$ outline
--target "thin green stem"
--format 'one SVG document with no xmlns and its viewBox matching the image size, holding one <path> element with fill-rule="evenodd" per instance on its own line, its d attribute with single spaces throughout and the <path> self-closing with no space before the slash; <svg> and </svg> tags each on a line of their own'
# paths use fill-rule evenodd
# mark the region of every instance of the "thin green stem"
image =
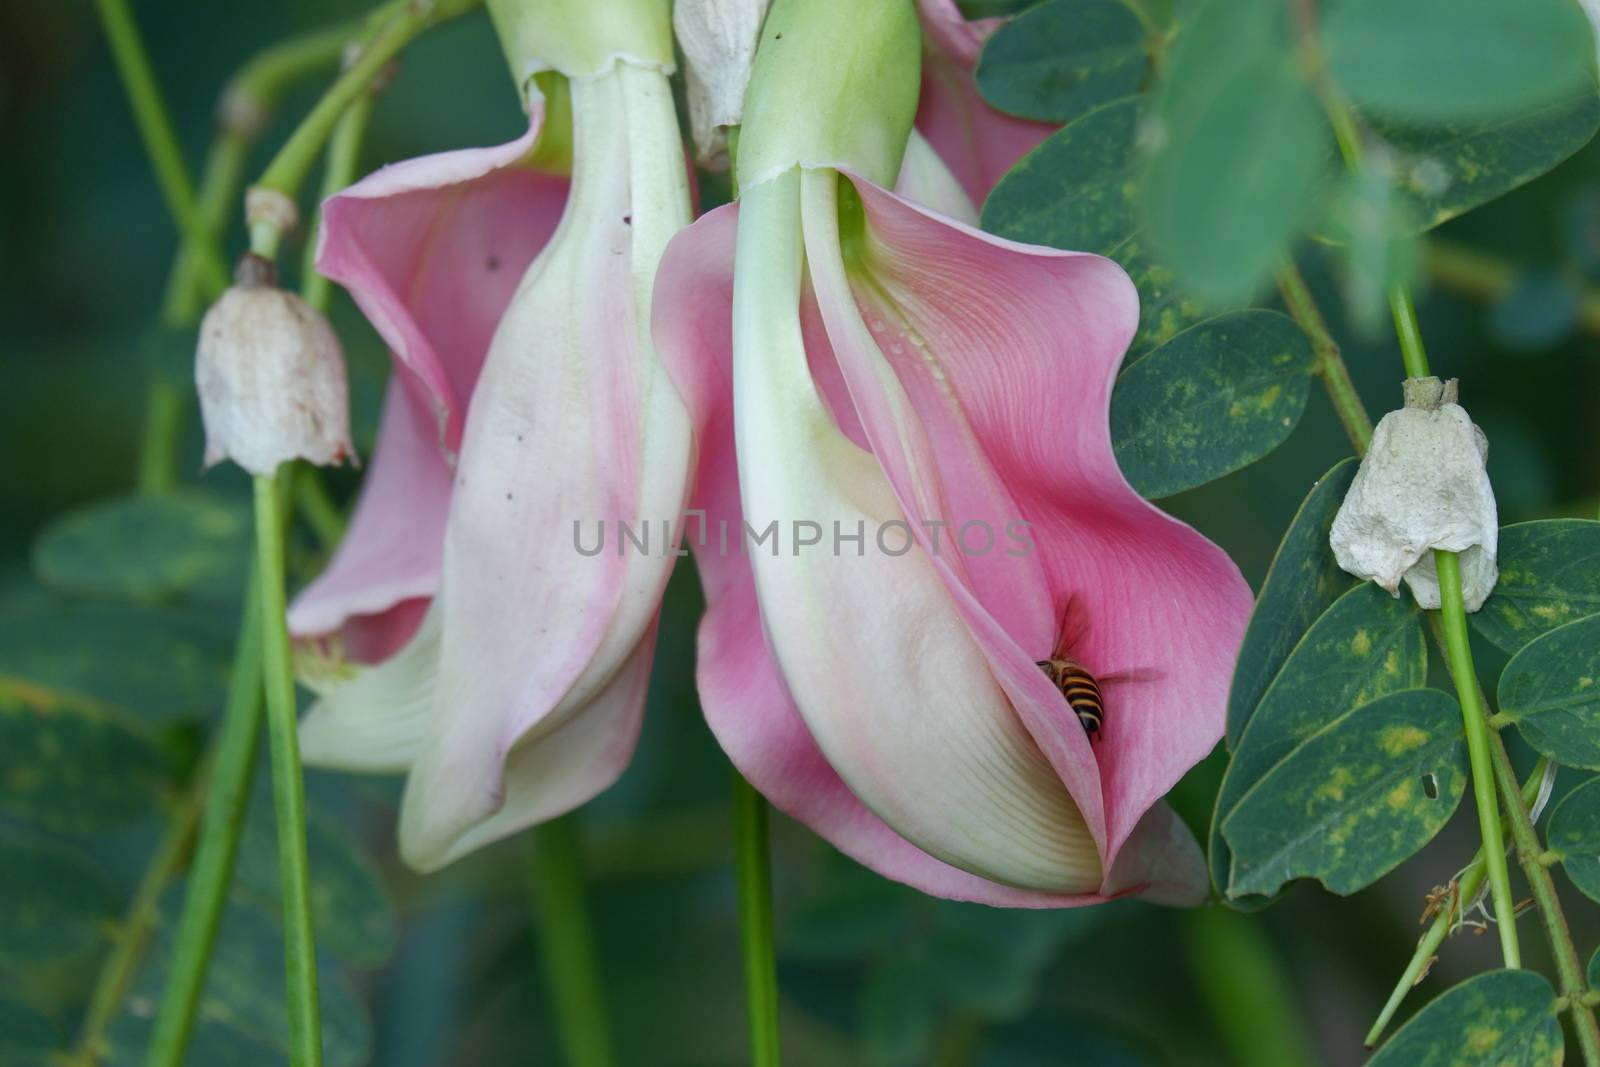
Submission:
<svg viewBox="0 0 1600 1067">
<path fill-rule="evenodd" d="M 1200 979 L 1196 987 L 1227 1046 L 1231 1062 L 1239 1067 L 1276 1067 L 1317 1062 L 1287 972 L 1274 946 L 1258 923 L 1224 907 L 1204 907 L 1184 913 L 1180 919 L 1191 972 Z"/>
<path fill-rule="evenodd" d="M 292 478 L 294 503 L 297 511 L 306 521 L 322 546 L 331 550 L 341 542 L 345 529 L 345 517 L 330 495 L 317 467 L 298 460 L 294 465 Z"/>
<path fill-rule="evenodd" d="M 1521 967 L 1516 924 L 1516 908 L 1510 885 L 1489 746 L 1490 731 L 1487 724 L 1469 644 L 1458 557 L 1455 553 L 1437 549 L 1434 554 L 1441 594 L 1441 616 L 1449 662 L 1461 706 L 1487 872 L 1503 959 L 1508 969 Z M 1509 797 L 1517 796 L 1515 783 Z"/>
<path fill-rule="evenodd" d="M 572 1067 L 607 1067 L 615 1061 L 610 1038 L 601 979 L 591 936 L 591 926 L 585 902 L 582 857 L 573 817 L 568 815 L 537 826 L 533 833 L 532 864 L 535 916 L 542 962 L 554 1006 L 565 1062 Z"/>
<path fill-rule="evenodd" d="M 309 891 L 304 790 L 298 743 L 293 670 L 286 620 L 283 530 L 279 520 L 277 478 L 258 474 L 254 480 L 263 670 L 285 936 L 286 985 L 291 1063 L 296 1067 L 321 1067 L 321 1046 L 317 966 Z"/>
<path fill-rule="evenodd" d="M 361 149 L 375 101 L 374 93 L 369 91 L 357 97 L 349 106 L 336 126 L 327 153 L 320 199 L 324 200 L 350 186 L 359 171 Z M 307 241 L 302 281 L 302 295 L 314 309 L 326 313 L 331 303 L 332 282 L 317 271 L 315 262 L 317 242 L 313 233 L 320 219 L 312 225 L 312 238 Z"/>
<path fill-rule="evenodd" d="M 186 393 L 175 384 L 156 374 L 147 390 L 136 481 L 137 490 L 145 495 L 168 492 L 176 486 L 178 479 L 178 456 L 182 434 Z"/>
<path fill-rule="evenodd" d="M 735 861 L 752 1067 L 777 1067 L 781 1062 L 778 1010 L 779 1003 L 773 932 L 773 911 L 766 800 L 735 771 L 733 785 L 733 804 Z"/>
<path fill-rule="evenodd" d="M 209 241 L 183 158 L 183 154 L 139 33 L 125 0 L 96 0 L 96 6 L 127 96 L 169 210 L 185 242 L 198 256 L 197 269 L 204 280 L 219 290 L 227 284 L 227 272 L 220 256 Z"/>
<path fill-rule="evenodd" d="M 1373 431 L 1373 424 L 1350 376 L 1339 346 L 1332 336 L 1302 274 L 1292 260 L 1285 260 L 1277 272 L 1278 286 L 1291 315 L 1310 337 L 1317 362 L 1316 367 L 1338 416 L 1357 453 L 1362 455 L 1369 446 Z"/>
<path fill-rule="evenodd" d="M 1559 992 L 1567 1001 L 1574 1029 L 1586 1067 L 1600 1067 L 1600 1029 L 1596 1023 L 1585 974 L 1574 943 L 1549 869 L 1538 861 L 1543 850 L 1527 806 L 1510 803 L 1508 817 L 1516 855 L 1533 894 L 1557 970 Z M 1495 733 L 1489 737 L 1493 770 L 1504 796 L 1515 796 L 1515 773 L 1502 739 Z"/>
<path fill-rule="evenodd" d="M 261 620 L 259 585 L 253 574 L 246 596 L 225 711 L 218 739 L 216 759 L 207 785 L 204 815 L 166 982 L 147 1052 L 147 1067 L 176 1067 L 183 1062 L 226 898 L 253 779 L 260 732 L 262 701 Z"/>
<path fill-rule="evenodd" d="M 1421 981 L 1441 945 L 1459 921 L 1465 904 L 1476 899 L 1488 874 L 1484 848 L 1480 846 L 1472 859 L 1447 888 L 1447 895 L 1428 929 L 1419 941 L 1415 952 L 1365 1039 L 1365 1046 L 1372 1049 L 1376 1045 L 1410 990 Z M 1547 758 L 1541 757 L 1521 787 L 1519 795 L 1525 808 L 1531 808 L 1536 802 L 1549 762 Z M 1502 819 L 1502 833 L 1506 832 L 1511 823 L 1508 816 Z"/>
<path fill-rule="evenodd" d="M 1427 377 L 1431 375 L 1411 294 L 1405 285 L 1395 285 L 1389 289 L 1389 300 L 1400 345 L 1403 365 L 1407 375 L 1414 378 Z"/>
</svg>

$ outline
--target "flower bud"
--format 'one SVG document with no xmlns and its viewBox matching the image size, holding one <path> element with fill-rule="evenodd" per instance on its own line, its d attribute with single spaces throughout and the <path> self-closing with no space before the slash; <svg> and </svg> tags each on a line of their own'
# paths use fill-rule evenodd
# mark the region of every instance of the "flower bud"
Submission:
<svg viewBox="0 0 1600 1067">
<path fill-rule="evenodd" d="M 686 60 L 687 101 L 697 161 L 715 170 L 726 170 L 730 162 L 727 147 L 728 129 L 741 123 L 743 101 L 768 0 L 678 0 L 673 9 L 673 28 Z"/>
<path fill-rule="evenodd" d="M 235 284 L 226 290 L 207 313 L 201 325 L 195 375 L 207 440 L 204 464 L 208 467 L 229 458 L 253 474 L 270 475 L 284 461 L 301 458 L 318 465 L 331 465 L 354 455 L 350 442 L 344 358 L 337 337 L 324 317 L 298 296 L 277 288 L 272 265 L 257 255 L 246 255 L 237 267 Z"/>
<path fill-rule="evenodd" d="M 1477 611 L 1497 582 L 1497 508 L 1485 466 L 1488 443 L 1457 401 L 1457 381 L 1415 377 L 1404 382 L 1405 407 L 1384 416 L 1374 432 L 1373 440 L 1331 529 L 1330 542 L 1341 568 L 1358 577 L 1373 580 L 1398 597 L 1398 584 L 1403 577 L 1422 608 L 1440 608 L 1440 593 L 1432 549 L 1460 552 L 1464 602 L 1468 611 Z"/>
</svg>

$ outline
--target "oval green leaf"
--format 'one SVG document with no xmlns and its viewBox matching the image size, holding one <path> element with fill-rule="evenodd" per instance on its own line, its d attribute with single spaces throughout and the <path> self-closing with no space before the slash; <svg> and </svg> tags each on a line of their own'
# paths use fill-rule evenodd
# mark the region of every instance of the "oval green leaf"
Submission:
<svg viewBox="0 0 1600 1067">
<path fill-rule="evenodd" d="M 1069 122 L 1095 106 L 1139 91 L 1149 66 L 1143 27 L 1130 8 L 1119 0 L 1051 0 L 1027 10 L 997 30 L 987 41 L 975 74 L 979 92 L 993 107 L 1025 118 L 1056 123 Z"/>
<path fill-rule="evenodd" d="M 1556 994 L 1545 977 L 1529 970 L 1500 970 L 1478 975 L 1438 996 L 1402 1027 L 1368 1063 L 1368 1067 L 1560 1067 L 1565 1051 L 1564 1040 L 1556 1012 Z"/>
<path fill-rule="evenodd" d="M 374 967 L 388 960 L 398 942 L 398 922 L 395 909 L 381 876 L 362 845 L 327 815 L 313 808 L 307 820 L 306 830 L 310 875 L 310 894 L 317 945 L 353 966 Z M 253 796 L 239 848 L 233 893 L 264 910 L 276 914 L 280 890 L 277 843 L 270 791 L 262 787 Z"/>
<path fill-rule="evenodd" d="M 1397 203 L 1395 217 L 1407 219 L 1410 232 L 1423 232 L 1499 197 L 1553 169 L 1588 143 L 1600 126 L 1600 95 L 1586 90 L 1570 97 L 1494 118 L 1423 124 L 1403 123 L 1366 115 L 1373 132 L 1386 143 Z"/>
<path fill-rule="evenodd" d="M 0 673 L 126 710 L 149 722 L 162 722 L 207 715 L 222 704 L 232 643 L 231 627 L 210 613 L 185 609 L 40 597 L 26 598 L 0 608 Z"/>
<path fill-rule="evenodd" d="M 1298 422 L 1306 404 L 1315 358 L 1304 331 L 1288 317 L 1273 311 L 1255 309 L 1224 314 L 1192 326 L 1129 366 L 1117 380 L 1111 408 L 1111 434 L 1118 463 L 1130 484 L 1146 498 L 1164 497 L 1204 484 L 1253 463 L 1282 443 Z"/>
<path fill-rule="evenodd" d="M 1327 7 L 1321 31 L 1331 75 L 1352 101 L 1380 114 L 1422 120 L 1481 118 L 1518 112 L 1592 88 L 1593 32 L 1578 5 L 1565 0 L 1411 0 L 1399 5 L 1390 0 L 1343 0 Z"/>
<path fill-rule="evenodd" d="M 1330 527 L 1359 466 L 1352 456 L 1340 462 L 1313 486 L 1285 533 L 1260 590 L 1235 667 L 1229 695 L 1226 737 L 1228 748 L 1232 750 L 1270 684 L 1293 649 L 1316 619 L 1357 581 L 1339 567 L 1329 543 Z"/>
<path fill-rule="evenodd" d="M 60 591 L 79 595 L 151 599 L 185 595 L 228 604 L 238 600 L 250 553 L 252 522 L 247 504 L 192 490 L 167 494 L 127 496 L 108 499 L 58 517 L 47 526 L 34 546 L 34 566 L 40 580 Z"/>
<path fill-rule="evenodd" d="M 1578 889 L 1593 900 L 1600 901 L 1600 778 L 1590 778 L 1571 791 L 1556 807 L 1550 818 L 1547 834 L 1547 846 L 1560 855 L 1568 876 Z"/>
<path fill-rule="evenodd" d="M 1143 97 L 1130 97 L 1092 110 L 1048 138 L 1015 165 L 996 186 L 983 205 L 982 224 L 987 231 L 1012 239 L 1064 249 L 1093 252 L 1113 259 L 1128 272 L 1140 295 L 1140 326 L 1130 348 L 1130 357 L 1166 341 L 1205 315 L 1205 307 L 1175 286 L 1172 270 L 1154 260 L 1140 226 L 1138 195 L 1143 166 L 1137 143 L 1147 104 Z"/>
<path fill-rule="evenodd" d="M 1497 689 L 1501 713 L 1512 719 L 1530 745 L 1562 765 L 1600 771 L 1600 614 L 1559 627 L 1527 644 L 1511 659 L 1501 676 Z"/>
<path fill-rule="evenodd" d="M 101 944 L 105 935 L 103 924 L 114 916 L 117 904 L 113 891 L 87 857 L 65 846 L 0 833 L 0 869 L 8 872 L 0 881 L 0 965 L 22 967 L 72 958 Z"/>
<path fill-rule="evenodd" d="M 1294 878 L 1313 877 L 1331 891 L 1345 896 L 1369 885 L 1424 847 L 1452 815 L 1465 789 L 1467 769 L 1459 706 L 1452 697 L 1436 689 L 1414 689 L 1387 695 L 1339 716 L 1299 743 L 1246 793 L 1220 825 L 1232 854 L 1228 895 L 1271 895 Z"/>
<path fill-rule="evenodd" d="M 1239 738 L 1220 788 L 1209 837 L 1208 859 L 1214 884 L 1222 891 L 1228 887 L 1233 854 L 1219 828 L 1246 793 L 1285 757 L 1329 721 L 1389 693 L 1420 687 L 1426 681 L 1426 648 L 1419 610 L 1408 596 L 1397 600 L 1369 582 L 1346 592 L 1318 618 L 1289 655 Z M 1229 902 L 1258 906 L 1266 901 L 1241 895 Z"/>
<path fill-rule="evenodd" d="M 146 736 L 107 708 L 18 680 L 0 676 L 0 778 L 8 815 L 47 829 L 72 833 L 88 833 L 122 824 L 148 814 L 157 807 L 169 784 L 167 759 Z"/>
<path fill-rule="evenodd" d="M 1481 609 L 1468 617 L 1478 632 L 1508 653 L 1516 653 L 1530 641 L 1561 626 L 1600 612 L 1600 520 L 1560 519 L 1521 523 L 1501 528 L 1498 559 L 1500 576 L 1493 592 Z"/>
<path fill-rule="evenodd" d="M 288 1053 L 289 1028 L 284 993 L 282 932 L 273 918 L 250 905 L 231 900 L 225 909 L 198 1006 L 187 1063 L 232 1065 L 283 1064 Z M 113 1067 L 131 1067 L 143 1063 L 153 1017 L 152 1005 L 159 1004 L 171 961 L 172 943 L 184 894 L 181 885 L 162 898 L 162 921 L 126 1001 L 126 1010 L 112 1023 L 107 1036 L 110 1052 L 106 1062 Z M 328 1067 L 358 1067 L 371 1059 L 372 1034 L 365 1008 L 344 974 L 325 966 L 318 975 L 324 1063 Z"/>
</svg>

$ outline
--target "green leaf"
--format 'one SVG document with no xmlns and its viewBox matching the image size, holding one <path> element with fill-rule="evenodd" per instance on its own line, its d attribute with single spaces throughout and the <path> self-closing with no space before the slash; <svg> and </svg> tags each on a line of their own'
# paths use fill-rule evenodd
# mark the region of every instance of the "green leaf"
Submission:
<svg viewBox="0 0 1600 1067">
<path fill-rule="evenodd" d="M 935 998 L 929 988 L 923 962 L 913 956 L 902 954 L 882 960 L 871 968 L 861 991 L 860 1006 L 861 1028 L 871 1062 L 876 1064 L 899 1065 L 925 1062 L 937 1019 Z"/>
<path fill-rule="evenodd" d="M 196 491 L 111 498 L 56 518 L 45 529 L 34 546 L 34 565 L 41 581 L 63 592 L 82 595 L 147 599 L 186 595 L 226 604 L 238 600 L 250 553 L 252 522 L 247 504 Z"/>
<path fill-rule="evenodd" d="M 1547 833 L 1548 848 L 1561 854 L 1563 864 L 1570 879 L 1578 889 L 1593 900 L 1600 901 L 1600 779 L 1592 777 L 1573 789 L 1556 807 L 1550 818 Z M 1595 965 L 1591 961 L 1591 974 Z"/>
<path fill-rule="evenodd" d="M 399 939 L 396 911 L 380 874 L 360 843 L 325 814 L 313 808 L 306 825 L 310 875 L 310 895 L 317 947 L 361 968 L 378 966 L 391 956 Z M 275 914 L 280 890 L 277 843 L 270 790 L 263 786 L 252 797 L 238 854 L 233 893 Z"/>
<path fill-rule="evenodd" d="M 1368 1063 L 1368 1067 L 1559 1067 L 1564 1057 L 1564 1040 L 1556 1012 L 1556 995 L 1546 978 L 1529 970 L 1498 970 L 1475 976 L 1438 996 L 1402 1027 Z"/>
<path fill-rule="evenodd" d="M 1130 484 L 1146 498 L 1167 496 L 1201 485 L 1253 463 L 1281 444 L 1302 417 L 1315 361 L 1309 339 L 1298 325 L 1278 312 L 1256 309 L 1227 313 L 1192 326 L 1128 367 L 1118 379 L 1111 409 L 1111 433 L 1118 463 Z"/>
<path fill-rule="evenodd" d="M 1281 10 L 1271 3 L 1235 0 L 1203 6 L 1179 41 L 1168 66 L 1158 111 L 1160 136 L 1143 185 L 1145 215 L 1153 245 L 1187 290 L 1213 304 L 1251 299 L 1298 232 L 1314 217 L 1325 172 L 1329 136 L 1326 120 L 1302 78 L 1288 44 Z"/>
<path fill-rule="evenodd" d="M 55 1023 L 29 1006 L 16 1000 L 0 997 L 0 1061 L 11 1067 L 45 1067 L 52 1062 L 52 1052 L 64 1043 L 65 1037 Z"/>
<path fill-rule="evenodd" d="M 1501 676 L 1497 689 L 1501 713 L 1513 720 L 1529 744 L 1562 765 L 1600 771 L 1600 615 L 1594 615 L 1557 628 L 1528 643 L 1511 659 Z"/>
<path fill-rule="evenodd" d="M 1315 484 L 1297 512 L 1281 542 L 1260 591 L 1235 666 L 1229 697 L 1226 742 L 1232 751 L 1270 683 L 1307 630 L 1330 605 L 1357 581 L 1339 567 L 1329 543 L 1330 526 L 1354 477 L 1359 462 L 1353 457 L 1341 461 Z"/>
<path fill-rule="evenodd" d="M 1328 722 L 1389 693 L 1419 687 L 1426 682 L 1426 649 L 1420 613 L 1410 597 L 1395 599 L 1371 583 L 1364 583 L 1344 594 L 1318 618 L 1293 649 L 1241 733 L 1221 785 L 1211 827 L 1208 858 L 1214 884 L 1221 890 L 1228 886 L 1233 854 L 1219 828 L 1242 798 L 1281 761 Z M 1265 901 L 1245 901 L 1252 907 Z"/>
<path fill-rule="evenodd" d="M 1176 287 L 1171 269 L 1155 261 L 1140 227 L 1138 192 L 1143 165 L 1136 145 L 1147 104 L 1142 97 L 1130 97 L 1095 109 L 1057 131 L 1016 164 L 996 186 L 983 205 L 982 227 L 1003 237 L 1064 249 L 1093 252 L 1114 259 L 1128 272 L 1140 295 L 1140 326 L 1130 349 L 1130 357 L 1164 342 L 1205 315 L 1204 306 Z"/>
<path fill-rule="evenodd" d="M 0 812 L 54 831 L 86 833 L 122 824 L 156 809 L 169 784 L 167 759 L 144 734 L 106 708 L 21 681 L 0 676 Z"/>
<path fill-rule="evenodd" d="M 282 932 L 270 916 L 249 905 L 230 901 L 224 912 L 196 1014 L 196 1027 L 186 1062 L 197 1064 L 227 1064 L 231 1067 L 282 1066 L 288 1051 L 288 1020 L 284 996 Z M 126 1002 L 127 1009 L 114 1021 L 108 1032 L 108 1067 L 142 1066 L 153 1017 L 152 1006 L 158 1004 L 165 984 L 183 895 L 181 886 L 163 897 L 160 925 Z M 338 971 L 324 967 L 318 977 L 325 1067 L 357 1067 L 371 1058 L 372 1033 L 365 1009 L 347 980 Z"/>
<path fill-rule="evenodd" d="M 1095 106 L 1139 91 L 1149 66 L 1144 30 L 1137 17 L 1122 0 L 1052 0 L 1031 8 L 998 29 L 987 41 L 975 74 L 978 89 L 991 106 L 1025 118 L 1058 123 L 1069 122 Z"/>
<path fill-rule="evenodd" d="M 32 683 L 124 709 L 154 723 L 209 714 L 222 705 L 233 637 L 230 624 L 220 624 L 213 614 L 185 609 L 32 597 L 0 607 L 0 674 L 26 679 Z"/>
<path fill-rule="evenodd" d="M 1432 120 L 1502 115 L 1592 89 L 1593 30 L 1577 5 L 1566 0 L 1409 0 L 1401 5 L 1389 0 L 1344 0 L 1327 8 L 1321 29 L 1330 72 L 1351 100 L 1376 112 L 1397 117 Z"/>
<path fill-rule="evenodd" d="M 1422 124 L 1365 116 L 1370 127 L 1385 144 L 1389 176 L 1412 233 L 1427 230 L 1501 196 L 1552 169 L 1588 143 L 1600 126 L 1600 96 L 1586 89 L 1573 96 L 1495 118 Z"/>
<path fill-rule="evenodd" d="M 1300 742 L 1244 795 L 1220 826 L 1233 855 L 1228 895 L 1271 895 L 1293 878 L 1314 877 L 1331 891 L 1345 896 L 1370 884 L 1421 849 L 1449 819 L 1464 792 L 1467 777 L 1466 754 L 1459 707 L 1452 697 L 1436 689 L 1414 689 L 1390 694 L 1343 714 Z"/>
<path fill-rule="evenodd" d="M 1501 528 L 1498 561 L 1500 576 L 1492 594 L 1480 610 L 1468 617 L 1478 632 L 1508 653 L 1515 653 L 1532 640 L 1570 622 L 1600 612 L 1600 520 L 1560 519 L 1521 523 Z"/>
<path fill-rule="evenodd" d="M 1586 977 L 1588 986 L 1592 990 L 1600 985 L 1600 950 L 1597 950 L 1591 957 L 1586 970 Z"/>
<path fill-rule="evenodd" d="M 115 893 L 85 856 L 62 845 L 27 839 L 11 833 L 0 833 L 0 869 L 8 873 L 0 881 L 0 964 L 19 967 L 69 959 L 98 946 L 106 936 L 102 924 L 113 918 L 116 910 Z"/>
</svg>

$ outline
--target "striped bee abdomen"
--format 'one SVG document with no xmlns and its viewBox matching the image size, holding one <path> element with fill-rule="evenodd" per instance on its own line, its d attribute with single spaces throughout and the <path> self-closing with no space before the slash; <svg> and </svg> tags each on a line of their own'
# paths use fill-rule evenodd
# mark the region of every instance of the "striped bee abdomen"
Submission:
<svg viewBox="0 0 1600 1067">
<path fill-rule="evenodd" d="M 1053 658 L 1037 663 L 1058 689 L 1074 712 L 1091 740 L 1098 739 L 1105 722 L 1104 704 L 1099 684 L 1092 674 L 1079 664 L 1069 659 Z"/>
</svg>

